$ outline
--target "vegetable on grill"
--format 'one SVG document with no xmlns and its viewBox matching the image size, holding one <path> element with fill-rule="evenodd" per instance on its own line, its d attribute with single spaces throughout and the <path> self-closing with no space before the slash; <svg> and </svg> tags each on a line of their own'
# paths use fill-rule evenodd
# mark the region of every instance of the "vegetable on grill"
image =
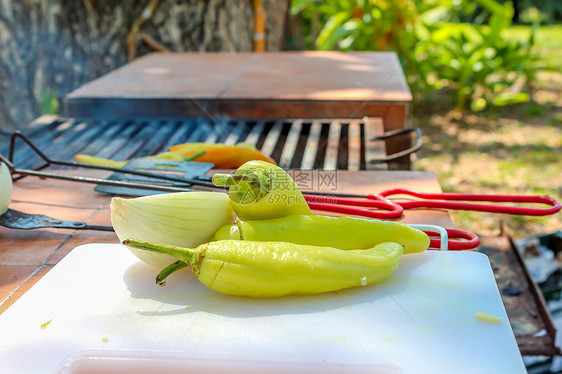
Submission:
<svg viewBox="0 0 562 374">
<path fill-rule="evenodd" d="M 201 162 L 209 162 L 214 164 L 216 169 L 229 169 L 238 168 L 248 161 L 259 160 L 274 164 L 277 164 L 274 160 L 257 150 L 254 145 L 245 143 L 240 143 L 236 145 L 228 145 L 220 143 L 208 143 L 194 142 L 175 145 L 170 147 L 170 152 L 177 153 L 184 157 L 188 157 L 203 152 L 205 153 L 194 158 L 194 161 Z"/>
<path fill-rule="evenodd" d="M 74 157 L 77 162 L 84 164 L 100 166 L 116 168 L 121 168 L 127 164 L 130 160 L 119 161 L 115 161 L 110 159 L 102 158 L 84 154 L 76 154 Z M 162 160 L 181 161 L 191 161 L 196 158 L 204 154 L 204 152 L 200 152 L 193 155 L 189 157 L 183 157 L 177 153 L 167 152 L 163 152 L 152 156 L 148 156 L 143 158 Z"/>
</svg>

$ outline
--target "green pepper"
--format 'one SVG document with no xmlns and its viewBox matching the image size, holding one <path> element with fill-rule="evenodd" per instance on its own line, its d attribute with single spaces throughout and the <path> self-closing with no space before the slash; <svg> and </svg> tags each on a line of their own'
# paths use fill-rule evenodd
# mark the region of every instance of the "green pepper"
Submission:
<svg viewBox="0 0 562 374">
<path fill-rule="evenodd" d="M 390 241 L 395 242 L 405 247 L 404 254 L 423 252 L 429 247 L 430 241 L 428 235 L 421 231 L 398 222 L 350 217 L 339 217 L 316 215 L 294 215 L 286 217 L 266 220 L 258 220 L 238 221 L 234 224 L 221 227 L 214 236 L 214 240 L 223 240 L 228 239 L 254 241 L 283 241 L 300 244 L 332 247 L 345 250 L 370 248 L 379 243 Z"/>
<path fill-rule="evenodd" d="M 214 174 L 213 183 L 218 186 L 230 185 L 229 194 L 232 208 L 241 220 L 254 220 L 275 218 L 298 214 L 311 214 L 310 209 L 299 188 L 292 178 L 280 167 L 264 161 L 249 161 L 238 168 L 234 174 Z"/>
<path fill-rule="evenodd" d="M 209 288 L 225 294 L 255 297 L 276 297 L 291 294 L 313 294 L 334 291 L 346 288 L 374 284 L 388 277 L 396 270 L 403 252 L 403 246 L 391 242 L 381 243 L 369 249 L 345 251 L 331 247 L 311 246 L 282 242 L 261 242 L 230 240 L 219 241 L 203 244 L 194 249 L 184 248 L 129 239 L 124 241 L 125 245 L 160 253 L 165 253 L 177 258 L 189 265 L 197 278 Z"/>
</svg>

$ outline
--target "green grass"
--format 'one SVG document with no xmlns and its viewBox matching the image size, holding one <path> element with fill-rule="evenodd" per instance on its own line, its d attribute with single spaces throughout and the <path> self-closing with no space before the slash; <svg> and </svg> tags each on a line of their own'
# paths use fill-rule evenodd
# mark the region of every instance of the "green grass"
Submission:
<svg viewBox="0 0 562 374">
<path fill-rule="evenodd" d="M 535 45 L 537 46 L 540 56 L 553 68 L 562 71 L 562 58 L 559 57 L 562 52 L 562 24 L 556 24 L 554 25 L 544 25 L 539 27 L 535 36 Z M 509 28 L 506 32 L 507 36 L 516 39 L 528 40 L 531 33 L 531 26 L 517 25 Z"/>
</svg>

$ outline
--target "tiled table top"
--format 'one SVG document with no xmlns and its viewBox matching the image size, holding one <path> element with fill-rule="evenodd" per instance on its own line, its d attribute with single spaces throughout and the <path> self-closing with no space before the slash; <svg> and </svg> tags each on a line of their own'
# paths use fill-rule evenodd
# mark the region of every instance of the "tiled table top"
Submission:
<svg viewBox="0 0 562 374">
<path fill-rule="evenodd" d="M 17 230 L 0 227 L 0 312 L 4 311 L 20 296 L 24 293 L 59 261 L 75 247 L 83 243 L 98 242 L 117 243 L 118 239 L 113 232 L 70 230 L 72 229 L 49 229 Z M 27 213 L 40 214 L 59 219 L 105 225 L 110 224 L 109 205 L 110 198 L 93 192 L 92 185 L 31 177 L 27 177 L 15 183 L 10 208 Z"/>
<path fill-rule="evenodd" d="M 11 305 L 75 247 L 87 243 L 117 243 L 118 239 L 113 232 L 85 230 L 51 229 L 18 230 L 0 227 L 0 314 Z M 93 185 L 50 179 L 41 179 L 33 177 L 27 177 L 15 183 L 10 208 L 27 213 L 43 214 L 57 219 L 85 222 L 92 225 L 111 225 L 109 207 L 110 197 L 93 192 Z M 332 175 L 334 183 L 325 185 L 319 190 L 328 191 L 336 187 L 338 192 L 372 193 L 399 186 L 430 192 L 441 192 L 440 186 L 432 173 L 404 171 L 387 171 L 359 172 L 337 171 Z M 453 225 L 446 211 L 411 210 L 407 212 L 403 220 L 407 223 L 417 223 L 434 224 L 449 228 Z M 56 171 L 60 173 L 98 177 L 106 177 L 107 173 L 95 171 Z M 311 178 L 319 178 L 314 173 Z"/>
</svg>

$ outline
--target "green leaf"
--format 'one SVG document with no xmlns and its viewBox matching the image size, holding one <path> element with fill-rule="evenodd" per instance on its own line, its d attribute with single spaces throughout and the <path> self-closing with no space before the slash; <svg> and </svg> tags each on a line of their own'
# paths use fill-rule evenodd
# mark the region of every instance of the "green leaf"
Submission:
<svg viewBox="0 0 562 374">
<path fill-rule="evenodd" d="M 484 110 L 487 106 L 487 100 L 482 97 L 476 99 L 471 102 L 470 107 L 472 111 L 477 112 Z"/>
<path fill-rule="evenodd" d="M 526 102 L 530 100 L 529 94 L 524 92 L 504 92 L 497 95 L 493 98 L 492 103 L 496 106 L 502 106 L 506 105 L 511 104 Z"/>
<path fill-rule="evenodd" d="M 58 97 L 58 91 L 55 89 L 48 89 L 41 94 L 40 101 L 40 105 L 41 109 L 44 114 L 53 114 L 51 115 L 59 114 L 60 109 L 59 104 Z"/>
<path fill-rule="evenodd" d="M 336 14 L 329 19 L 325 26 L 321 31 L 318 36 L 316 40 L 316 45 L 319 49 L 326 50 L 332 49 L 337 42 L 334 37 L 333 34 L 337 32 L 341 35 L 341 27 L 345 22 L 351 18 L 351 13 L 347 11 L 343 11 Z"/>
<path fill-rule="evenodd" d="M 314 0 L 292 0 L 291 2 L 291 6 L 290 10 L 292 14 L 296 14 L 302 11 L 303 9 L 314 6 L 315 2 Z"/>
<path fill-rule="evenodd" d="M 460 24 L 459 25 L 459 30 L 467 39 L 473 43 L 478 44 L 480 44 L 484 42 L 485 38 L 479 30 L 478 31 L 479 28 L 474 26 L 474 25 L 466 23 L 462 23 Z"/>
<path fill-rule="evenodd" d="M 506 4 L 503 5 L 493 0 L 474 0 L 474 1 L 485 9 L 489 11 L 493 14 L 504 15 L 506 11 Z"/>
</svg>

